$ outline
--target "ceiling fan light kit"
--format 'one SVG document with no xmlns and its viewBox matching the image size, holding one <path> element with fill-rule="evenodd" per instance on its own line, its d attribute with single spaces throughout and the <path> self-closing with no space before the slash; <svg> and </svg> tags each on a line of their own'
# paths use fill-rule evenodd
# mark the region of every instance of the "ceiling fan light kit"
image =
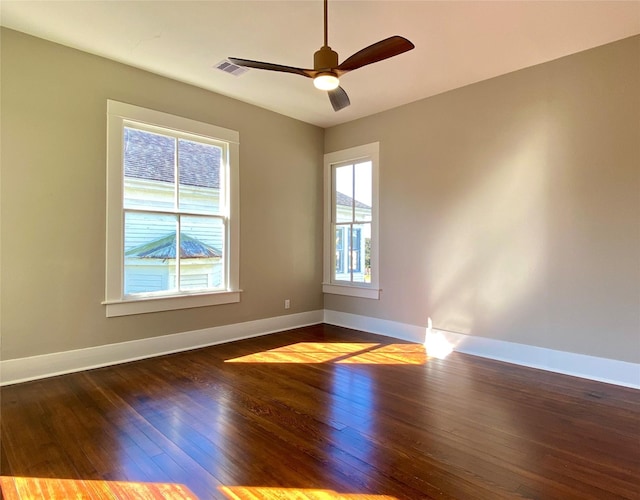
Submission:
<svg viewBox="0 0 640 500">
<path fill-rule="evenodd" d="M 320 90 L 331 90 L 336 89 L 339 85 L 339 81 L 338 77 L 328 71 L 327 73 L 321 73 L 316 76 L 313 81 L 315 87 Z"/>
<path fill-rule="evenodd" d="M 416 47 L 408 40 L 400 36 L 393 36 L 371 45 L 357 52 L 339 64 L 338 54 L 328 46 L 328 0 L 324 0 L 324 45 L 314 53 L 314 69 L 304 69 L 263 62 L 229 57 L 229 61 L 239 66 L 296 74 L 313 79 L 314 86 L 318 89 L 328 91 L 328 96 L 335 112 L 349 105 L 350 101 L 345 91 L 339 85 L 339 77 L 348 72 L 362 67 L 403 53 Z"/>
</svg>

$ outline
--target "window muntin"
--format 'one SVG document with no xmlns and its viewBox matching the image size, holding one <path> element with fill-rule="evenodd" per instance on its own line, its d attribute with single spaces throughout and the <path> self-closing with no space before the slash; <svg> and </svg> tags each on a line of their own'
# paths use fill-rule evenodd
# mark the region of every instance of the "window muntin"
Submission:
<svg viewBox="0 0 640 500">
<path fill-rule="evenodd" d="M 239 301 L 238 278 L 238 224 L 237 133 L 207 124 L 109 100 L 107 256 L 106 306 L 108 316 L 235 302 Z M 137 301 L 148 301 L 143 307 L 131 307 Z"/>
<path fill-rule="evenodd" d="M 325 212 L 325 265 L 323 289 L 326 293 L 335 293 L 378 298 L 377 251 L 377 180 L 378 143 L 373 144 L 325 155 L 325 202 L 327 206 Z M 353 291 L 358 288 L 370 290 L 364 292 Z"/>
</svg>

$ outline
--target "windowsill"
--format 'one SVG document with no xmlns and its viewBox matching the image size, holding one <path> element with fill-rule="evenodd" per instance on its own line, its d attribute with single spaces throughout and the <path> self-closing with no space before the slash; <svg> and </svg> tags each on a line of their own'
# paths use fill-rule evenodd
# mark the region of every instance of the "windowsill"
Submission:
<svg viewBox="0 0 640 500">
<path fill-rule="evenodd" d="M 323 293 L 351 296 L 355 297 L 379 300 L 381 289 L 361 286 L 347 285 L 327 283 L 322 283 Z"/>
<path fill-rule="evenodd" d="M 191 308 L 234 303 L 240 302 L 240 296 L 241 290 L 235 290 L 233 291 L 224 291 L 207 293 L 189 294 L 175 296 L 151 297 L 117 300 L 108 300 L 101 303 L 106 306 L 106 317 L 114 317 Z"/>
</svg>

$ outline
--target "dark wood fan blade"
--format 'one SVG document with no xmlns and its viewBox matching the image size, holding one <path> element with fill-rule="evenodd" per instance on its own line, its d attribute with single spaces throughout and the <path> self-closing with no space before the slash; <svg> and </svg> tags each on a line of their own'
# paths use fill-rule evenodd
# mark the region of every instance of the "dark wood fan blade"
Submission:
<svg viewBox="0 0 640 500">
<path fill-rule="evenodd" d="M 342 87 L 336 87 L 338 88 L 328 91 L 328 95 L 333 108 L 336 112 L 350 105 L 350 101 L 348 96 Z"/>
<path fill-rule="evenodd" d="M 310 78 L 316 77 L 317 71 L 306 69 L 298 68 L 275 64 L 264 62 L 229 57 L 228 60 L 234 64 L 240 66 L 258 69 L 282 72 L 296 74 Z"/>
<path fill-rule="evenodd" d="M 401 36 L 393 36 L 369 46 L 352 55 L 336 68 L 338 75 L 345 73 L 376 62 L 398 55 L 413 49 L 415 47 L 413 43 Z"/>
</svg>

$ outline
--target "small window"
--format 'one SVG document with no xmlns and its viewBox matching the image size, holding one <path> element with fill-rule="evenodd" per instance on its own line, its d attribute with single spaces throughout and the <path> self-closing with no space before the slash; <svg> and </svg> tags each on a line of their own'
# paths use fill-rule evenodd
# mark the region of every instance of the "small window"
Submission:
<svg viewBox="0 0 640 500">
<path fill-rule="evenodd" d="M 325 155 L 325 251 L 323 292 L 328 293 L 350 295 L 367 298 L 379 298 L 378 259 L 378 233 L 377 214 L 378 192 L 378 142 Z"/>
<path fill-rule="evenodd" d="M 109 100 L 108 105 L 108 136 L 107 251 L 106 294 L 107 316 L 114 316 L 226 303 L 239 301 L 238 279 L 238 238 L 237 179 L 238 133 L 211 125 Z"/>
</svg>

